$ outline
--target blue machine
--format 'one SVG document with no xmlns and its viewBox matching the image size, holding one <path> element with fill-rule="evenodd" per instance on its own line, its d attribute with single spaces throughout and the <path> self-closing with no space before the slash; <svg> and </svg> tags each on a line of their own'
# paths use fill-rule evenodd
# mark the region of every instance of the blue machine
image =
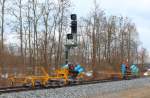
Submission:
<svg viewBox="0 0 150 98">
<path fill-rule="evenodd" d="M 74 71 L 77 71 L 78 73 L 79 74 L 83 72 L 84 70 L 83 66 L 82 68 L 80 64 L 79 64 L 75 66 Z"/>
<path fill-rule="evenodd" d="M 133 64 L 130 66 L 130 68 L 132 75 L 137 76 L 139 75 L 139 69 L 137 65 Z"/>
</svg>

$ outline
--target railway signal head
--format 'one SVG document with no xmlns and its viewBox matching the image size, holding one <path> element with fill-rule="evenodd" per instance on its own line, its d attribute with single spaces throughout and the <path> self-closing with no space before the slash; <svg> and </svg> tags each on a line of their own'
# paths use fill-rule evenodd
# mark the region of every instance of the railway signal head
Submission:
<svg viewBox="0 0 150 98">
<path fill-rule="evenodd" d="M 71 33 L 73 34 L 77 33 L 77 18 L 76 14 L 71 14 L 71 21 L 72 19 L 71 24 Z"/>
<path fill-rule="evenodd" d="M 77 18 L 76 14 L 71 14 L 71 20 L 77 20 Z"/>
<path fill-rule="evenodd" d="M 67 38 L 68 40 L 73 39 L 73 34 L 67 34 Z"/>
</svg>

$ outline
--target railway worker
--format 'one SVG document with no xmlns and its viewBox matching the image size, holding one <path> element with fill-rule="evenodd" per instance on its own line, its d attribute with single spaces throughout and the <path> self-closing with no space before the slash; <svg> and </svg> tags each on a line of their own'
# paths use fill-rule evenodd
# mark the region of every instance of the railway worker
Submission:
<svg viewBox="0 0 150 98">
<path fill-rule="evenodd" d="M 75 78 L 74 75 L 74 67 L 76 67 L 72 64 L 68 64 L 68 68 L 69 74 L 70 79 L 74 79 Z"/>
<path fill-rule="evenodd" d="M 124 79 L 126 78 L 126 71 L 127 67 L 125 62 L 124 61 L 121 65 L 121 71 L 123 80 Z"/>
<path fill-rule="evenodd" d="M 73 71 L 74 69 L 74 65 L 73 64 L 69 64 L 69 71 Z"/>
</svg>

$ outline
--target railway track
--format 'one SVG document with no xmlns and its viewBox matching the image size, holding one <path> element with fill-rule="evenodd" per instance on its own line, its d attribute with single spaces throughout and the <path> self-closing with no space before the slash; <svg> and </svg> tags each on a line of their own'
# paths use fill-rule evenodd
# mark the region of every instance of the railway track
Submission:
<svg viewBox="0 0 150 98">
<path fill-rule="evenodd" d="M 95 84 L 98 83 L 112 82 L 119 81 L 124 81 L 120 79 L 116 80 L 112 79 L 104 79 L 102 80 L 96 80 L 88 81 L 74 82 L 73 84 L 73 82 L 68 85 L 59 86 L 57 85 L 51 85 L 47 87 L 43 87 L 39 85 L 34 88 L 22 86 L 8 87 L 6 87 L 0 88 L 0 94 L 9 93 L 17 92 L 28 91 L 38 90 L 51 89 L 61 88 L 65 87 L 69 87 L 81 85 Z M 142 78 L 147 78 L 145 77 L 139 77 Z"/>
<path fill-rule="evenodd" d="M 0 94 L 5 93 L 17 92 L 31 90 L 28 88 L 26 88 L 22 86 L 18 86 L 16 87 L 12 87 L 0 88 Z"/>
<path fill-rule="evenodd" d="M 18 92 L 27 91 L 38 90 L 49 89 L 53 89 L 65 87 L 69 87 L 73 86 L 82 85 L 94 84 L 99 83 L 109 82 L 113 82 L 115 80 L 107 79 L 103 79 L 105 80 L 100 80 L 86 81 L 78 82 L 80 83 L 74 82 L 76 83 L 70 83 L 69 85 L 59 86 L 55 85 L 46 87 L 38 86 L 37 86 L 34 88 L 27 87 L 21 86 L 10 87 L 6 87 L 0 88 L 0 94 L 9 93 Z M 119 81 L 121 80 L 116 80 Z"/>
</svg>

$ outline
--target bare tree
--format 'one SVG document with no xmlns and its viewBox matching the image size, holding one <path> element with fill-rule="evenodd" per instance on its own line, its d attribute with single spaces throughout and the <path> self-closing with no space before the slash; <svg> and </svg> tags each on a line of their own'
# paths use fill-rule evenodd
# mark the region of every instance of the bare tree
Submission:
<svg viewBox="0 0 150 98">
<path fill-rule="evenodd" d="M 58 38 L 58 42 L 56 55 L 55 62 L 56 68 L 58 68 L 58 66 L 61 62 L 62 60 L 63 44 L 62 46 L 63 42 L 63 39 L 62 41 L 64 33 L 64 32 L 66 28 L 64 29 L 65 22 L 67 21 L 67 18 L 65 18 L 65 15 L 67 12 L 68 7 L 70 7 L 70 1 L 68 0 L 58 0 L 58 6 L 57 10 L 59 18 L 58 16 L 58 18 L 57 25 L 58 23 L 57 27 L 58 25 L 58 34 L 59 32 Z"/>
<path fill-rule="evenodd" d="M 53 3 L 51 2 L 48 1 L 50 0 L 46 0 L 44 5 L 43 8 L 43 17 L 45 29 L 44 34 L 44 49 L 43 47 L 44 51 L 44 63 L 45 67 L 48 67 L 48 33 L 50 33 L 48 28 L 50 28 L 49 25 L 49 21 L 50 13 L 52 9 L 51 6 L 52 8 Z"/>
<path fill-rule="evenodd" d="M 32 65 L 33 65 L 32 60 L 32 55 L 31 42 L 32 40 L 31 39 L 32 31 L 31 33 L 32 29 L 32 27 L 31 20 L 32 22 L 31 18 L 31 14 L 30 16 L 31 10 L 31 2 L 32 1 L 28 0 L 27 5 L 27 10 L 26 15 L 27 19 L 25 20 L 27 20 L 28 32 L 28 40 L 29 54 L 29 64 Z"/>
<path fill-rule="evenodd" d="M 2 62 L 1 62 L 3 65 L 3 60 L 2 57 L 3 59 L 4 46 L 4 26 L 5 18 L 4 20 L 5 15 L 4 17 L 5 13 L 5 4 L 6 0 L 0 0 L 1 10 L 1 22 L 0 20 L 1 24 L 1 38 L 0 51 L 0 57 Z"/>
<path fill-rule="evenodd" d="M 23 28 L 22 24 L 23 26 L 22 19 L 22 0 L 19 0 L 19 19 L 20 29 L 19 27 L 20 31 L 19 30 L 20 34 L 20 46 L 21 50 L 20 48 L 21 55 L 21 59 L 23 63 Z"/>
<path fill-rule="evenodd" d="M 13 24 L 14 22 L 13 26 L 15 30 L 16 33 L 19 33 L 20 47 L 20 53 L 19 51 L 20 55 L 20 60 L 22 64 L 24 61 L 24 57 L 23 53 L 24 55 L 23 48 L 24 48 L 23 45 L 23 14 L 22 16 L 23 11 L 23 7 L 22 0 L 16 0 L 11 3 L 13 4 L 9 9 L 10 14 L 16 19 L 12 20 Z M 16 5 L 17 6 L 13 6 L 15 5 Z"/>
<path fill-rule="evenodd" d="M 5 4 L 6 0 L 0 0 L 1 8 L 1 42 L 2 40 L 1 44 L 2 43 L 1 47 L 3 51 L 4 45 L 3 47 L 4 41 L 3 35 L 4 33 L 4 19 L 5 15 L 4 17 L 5 13 Z"/>
</svg>

